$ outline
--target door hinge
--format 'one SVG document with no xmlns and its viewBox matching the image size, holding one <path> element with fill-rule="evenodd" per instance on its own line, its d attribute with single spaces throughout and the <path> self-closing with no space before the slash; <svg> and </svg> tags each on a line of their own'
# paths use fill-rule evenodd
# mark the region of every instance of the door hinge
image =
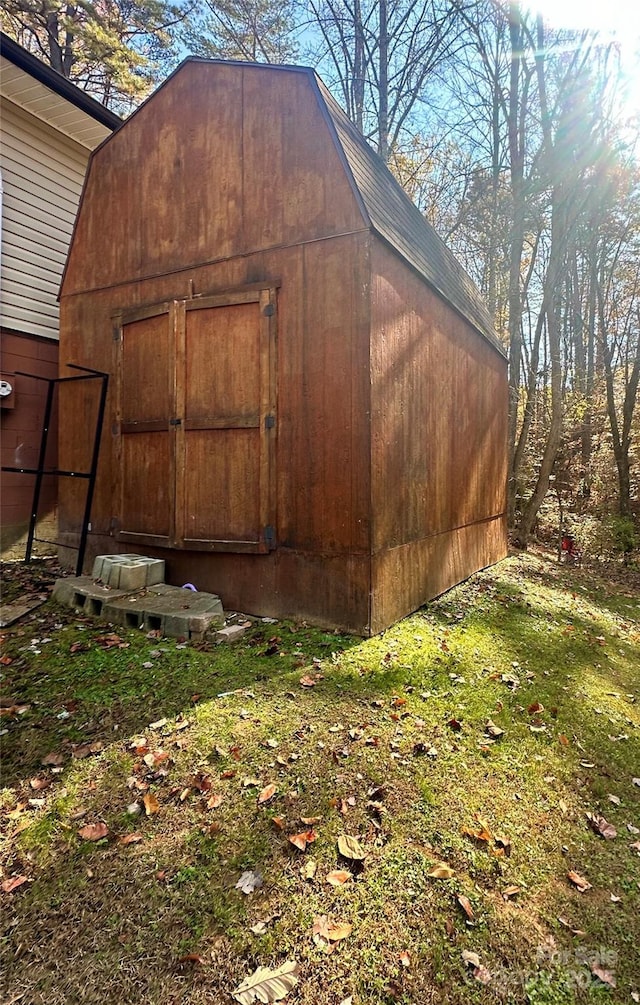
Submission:
<svg viewBox="0 0 640 1005">
<path fill-rule="evenodd" d="M 181 425 L 182 420 L 180 419 L 182 418 L 173 418 L 169 420 L 169 425 L 172 426 L 177 426 Z"/>
<path fill-rule="evenodd" d="M 275 427 L 275 415 L 270 414 L 265 417 L 265 429 L 271 429 Z"/>
<path fill-rule="evenodd" d="M 275 533 L 274 529 L 272 525 L 268 525 L 264 527 L 263 534 L 265 543 L 269 549 L 275 548 Z"/>
</svg>

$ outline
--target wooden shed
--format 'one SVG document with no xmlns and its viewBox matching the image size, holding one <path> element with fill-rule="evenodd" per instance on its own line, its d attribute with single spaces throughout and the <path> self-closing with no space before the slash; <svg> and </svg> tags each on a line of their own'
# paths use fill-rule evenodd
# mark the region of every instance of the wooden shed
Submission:
<svg viewBox="0 0 640 1005">
<path fill-rule="evenodd" d="M 273 617 L 291 616 L 368 635 L 377 632 L 505 553 L 507 363 L 476 287 L 310 69 L 188 59 L 91 158 L 61 291 L 61 360 L 110 372 L 111 380 L 88 553 L 135 552 L 166 558 L 168 581 L 217 592 L 227 608 Z M 80 383 L 61 401 L 61 467 L 86 457 L 85 421 L 94 405 Z M 65 540 L 73 543 L 81 520 L 83 494 L 70 481 L 61 487 L 60 521 Z"/>
</svg>

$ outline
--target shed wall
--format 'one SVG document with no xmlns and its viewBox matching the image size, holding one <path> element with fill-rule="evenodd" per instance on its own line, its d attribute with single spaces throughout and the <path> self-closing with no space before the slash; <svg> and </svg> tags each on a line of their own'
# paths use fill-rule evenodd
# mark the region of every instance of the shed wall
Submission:
<svg viewBox="0 0 640 1005">
<path fill-rule="evenodd" d="M 286 247 L 363 229 L 364 223 L 306 73 L 283 70 L 269 74 L 259 67 L 192 62 L 187 63 L 93 155 L 63 285 L 63 294 L 108 287 L 222 261 L 268 248 Z"/>
<path fill-rule="evenodd" d="M 383 243 L 375 239 L 372 249 L 372 300 L 371 357 L 372 403 L 371 430 L 372 483 L 372 631 L 377 631 L 506 553 L 506 440 L 507 388 L 505 360 Z"/>
<path fill-rule="evenodd" d="M 187 296 L 191 281 L 196 289 L 212 293 L 237 289 L 248 283 L 277 284 L 276 529 L 277 550 L 261 555 L 157 551 L 167 562 L 168 580 L 179 585 L 187 581 L 220 594 L 226 607 L 278 617 L 293 615 L 367 634 L 369 615 L 369 461 L 368 438 L 369 382 L 368 344 L 369 324 L 369 235 L 361 234 L 257 254 L 141 283 L 63 297 L 61 308 L 65 359 L 113 371 L 112 313 L 125 307 Z M 119 549 L 114 537 L 117 473 L 117 424 L 115 420 L 115 386 L 112 381 L 101 452 L 87 562 L 96 554 Z M 62 407 L 64 427 L 60 442 L 61 466 L 82 463 L 89 445 L 84 431 L 94 406 L 90 388 L 69 384 Z M 62 537 L 73 543 L 81 515 L 83 492 L 67 480 L 61 487 L 60 522 Z M 210 457 L 210 477 L 216 477 L 216 457 Z M 150 499 L 158 497 L 156 486 L 148 484 Z"/>
</svg>

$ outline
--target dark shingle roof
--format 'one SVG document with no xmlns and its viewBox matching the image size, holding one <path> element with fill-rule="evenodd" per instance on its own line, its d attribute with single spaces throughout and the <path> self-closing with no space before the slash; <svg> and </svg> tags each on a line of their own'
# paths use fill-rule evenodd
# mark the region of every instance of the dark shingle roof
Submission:
<svg viewBox="0 0 640 1005">
<path fill-rule="evenodd" d="M 373 229 L 404 258 L 426 281 L 435 290 L 504 355 L 504 350 L 495 333 L 489 312 L 477 288 L 455 257 L 409 198 L 378 155 L 374 152 L 357 130 L 320 80 L 315 76 L 321 102 L 325 106 L 352 175 L 354 184 Z"/>
</svg>

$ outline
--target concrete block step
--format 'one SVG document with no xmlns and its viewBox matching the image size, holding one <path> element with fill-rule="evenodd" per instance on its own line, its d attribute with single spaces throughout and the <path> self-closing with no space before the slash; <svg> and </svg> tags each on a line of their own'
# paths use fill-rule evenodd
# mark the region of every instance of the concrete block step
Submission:
<svg viewBox="0 0 640 1005">
<path fill-rule="evenodd" d="M 225 618 L 221 601 L 216 595 L 160 584 L 139 593 L 109 601 L 103 609 L 103 616 L 114 623 L 132 627 L 143 628 L 147 631 L 159 630 L 163 635 L 199 639 L 211 628 L 218 628 L 224 625 Z"/>
<path fill-rule="evenodd" d="M 59 603 L 123 626 L 159 631 L 164 635 L 189 639 L 200 639 L 210 629 L 218 629 L 225 625 L 225 616 L 220 598 L 212 594 L 187 590 L 162 583 L 142 590 L 118 589 L 94 581 L 90 576 L 57 579 L 53 592 L 53 599 Z"/>
</svg>

